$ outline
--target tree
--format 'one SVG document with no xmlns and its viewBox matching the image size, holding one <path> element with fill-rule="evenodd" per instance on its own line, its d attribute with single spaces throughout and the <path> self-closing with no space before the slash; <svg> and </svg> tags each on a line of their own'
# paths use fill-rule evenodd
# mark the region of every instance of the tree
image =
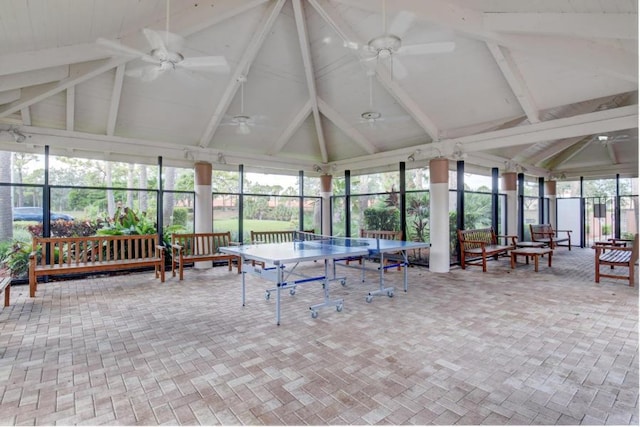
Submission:
<svg viewBox="0 0 640 427">
<path fill-rule="evenodd" d="M 38 158 L 32 154 L 16 152 L 17 153 L 13 153 L 13 168 L 12 168 L 14 172 L 13 183 L 20 184 L 24 182 L 24 178 L 26 170 L 26 166 L 31 162 Z M 15 194 L 16 198 L 15 203 L 16 206 L 24 206 L 24 187 L 18 186 L 15 189 Z"/>
<path fill-rule="evenodd" d="M 170 225 L 174 207 L 175 201 L 175 196 L 173 192 L 175 188 L 175 183 L 176 171 L 174 167 L 168 167 L 164 169 L 165 183 L 164 187 L 163 210 L 163 225 Z"/>
<path fill-rule="evenodd" d="M 145 191 L 139 191 L 139 208 L 141 212 L 147 212 L 148 206 L 148 193 Z M 149 188 L 148 186 L 147 169 L 146 165 L 140 165 L 139 180 L 141 188 Z"/>
<path fill-rule="evenodd" d="M 11 192 L 13 187 L 9 186 L 0 186 L 0 241 L 11 241 L 13 238 L 13 222 Z M 5 183 L 11 183 L 11 152 L 4 151 L 0 151 L 0 182 Z"/>
</svg>

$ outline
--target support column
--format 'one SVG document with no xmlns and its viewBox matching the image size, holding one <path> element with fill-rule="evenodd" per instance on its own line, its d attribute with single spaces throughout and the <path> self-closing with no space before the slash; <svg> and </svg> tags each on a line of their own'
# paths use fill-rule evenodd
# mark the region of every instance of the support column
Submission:
<svg viewBox="0 0 640 427">
<path fill-rule="evenodd" d="M 321 186 L 321 190 L 320 195 L 322 199 L 322 219 L 321 230 L 317 230 L 316 232 L 324 235 L 331 235 L 331 206 L 332 184 L 332 175 L 321 175 L 320 180 Z"/>
<path fill-rule="evenodd" d="M 212 197 L 212 164 L 205 162 L 197 162 L 195 165 L 195 204 L 194 208 L 195 226 L 195 232 L 209 233 L 213 231 L 212 216 L 212 208 L 213 204 Z M 194 262 L 194 268 L 200 269 L 211 268 L 213 264 L 209 261 Z"/>
<path fill-rule="evenodd" d="M 506 235 L 517 235 L 517 194 L 516 190 L 517 188 L 516 172 L 505 172 L 502 176 L 502 191 L 504 191 L 506 195 Z"/>
<path fill-rule="evenodd" d="M 545 193 L 549 199 L 549 221 L 553 228 L 553 229 L 557 229 L 557 215 L 556 204 L 557 194 L 556 181 L 545 181 Z"/>
<path fill-rule="evenodd" d="M 429 267 L 430 271 L 441 273 L 449 272 L 450 268 L 449 214 L 449 163 L 447 159 L 443 158 L 431 159 L 429 164 L 430 176 L 430 240 L 431 246 L 429 260 Z"/>
</svg>

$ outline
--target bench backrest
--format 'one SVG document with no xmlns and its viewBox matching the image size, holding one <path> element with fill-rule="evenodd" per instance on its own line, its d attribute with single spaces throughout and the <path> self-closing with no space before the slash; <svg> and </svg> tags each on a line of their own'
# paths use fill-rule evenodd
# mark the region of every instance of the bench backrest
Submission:
<svg viewBox="0 0 640 427">
<path fill-rule="evenodd" d="M 272 243 L 280 243 L 293 242 L 296 231 L 292 230 L 285 230 L 281 231 L 251 231 L 251 244 Z M 309 233 L 314 233 L 314 230 L 304 230 L 304 232 Z"/>
<path fill-rule="evenodd" d="M 32 241 L 33 250 L 40 249 L 42 255 L 39 261 L 40 265 L 75 265 L 89 263 L 98 263 L 108 261 L 119 261 L 154 258 L 156 254 L 156 248 L 158 240 L 158 235 L 101 236 L 97 235 L 84 237 L 34 237 Z"/>
<path fill-rule="evenodd" d="M 486 228 L 484 229 L 479 229 L 457 230 L 458 238 L 461 245 L 464 243 L 464 249 L 468 249 L 482 246 L 478 243 L 467 243 L 472 241 L 481 242 L 488 244 L 497 244 L 497 238 L 493 228 Z"/>
<path fill-rule="evenodd" d="M 555 236 L 555 232 L 553 228 L 550 224 L 529 224 L 531 234 L 532 238 L 541 237 L 539 238 L 551 237 Z"/>
<path fill-rule="evenodd" d="M 638 260 L 639 252 L 638 244 L 639 242 L 639 238 L 638 234 L 635 234 L 634 238 L 633 243 L 630 262 L 634 263 Z"/>
<path fill-rule="evenodd" d="M 217 232 L 215 233 L 173 233 L 171 239 L 172 245 L 177 244 L 182 247 L 183 255 L 205 255 L 218 253 L 219 247 L 230 246 L 231 242 L 231 232 Z"/>
<path fill-rule="evenodd" d="M 373 230 L 369 230 L 361 229 L 360 232 L 360 237 L 365 238 L 374 238 L 390 240 L 402 240 L 402 231 Z"/>
</svg>

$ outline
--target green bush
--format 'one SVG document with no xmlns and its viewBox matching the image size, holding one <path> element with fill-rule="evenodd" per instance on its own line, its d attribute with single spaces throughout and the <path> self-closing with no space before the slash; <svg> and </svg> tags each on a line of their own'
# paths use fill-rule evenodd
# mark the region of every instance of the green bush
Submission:
<svg viewBox="0 0 640 427">
<path fill-rule="evenodd" d="M 185 226 L 187 225 L 188 217 L 188 209 L 183 207 L 176 207 L 173 211 L 173 222 L 172 222 L 174 225 Z"/>
<path fill-rule="evenodd" d="M 113 218 L 109 218 L 106 226 L 98 230 L 96 234 L 101 235 L 144 235 L 157 233 L 156 225 L 154 221 L 146 216 L 146 213 L 138 213 L 126 207 L 123 209 L 118 208 L 115 213 Z"/>
<path fill-rule="evenodd" d="M 380 230 L 395 231 L 400 230 L 400 210 L 394 207 L 389 207 L 387 208 L 368 208 L 364 210 L 364 216 L 366 229 L 371 230 Z"/>
</svg>

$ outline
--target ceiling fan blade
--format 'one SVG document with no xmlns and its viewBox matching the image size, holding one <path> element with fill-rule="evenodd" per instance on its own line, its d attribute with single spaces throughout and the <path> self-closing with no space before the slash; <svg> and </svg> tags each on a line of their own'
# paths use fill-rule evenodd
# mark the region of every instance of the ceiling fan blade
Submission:
<svg viewBox="0 0 640 427">
<path fill-rule="evenodd" d="M 400 58 L 394 57 L 391 63 L 392 70 L 392 78 L 397 80 L 401 80 L 407 77 L 408 73 L 407 69 L 406 68 L 399 59 Z"/>
<path fill-rule="evenodd" d="M 229 73 L 230 69 L 229 65 L 224 56 L 209 56 L 207 57 L 198 57 L 186 58 L 182 61 L 176 64 L 177 66 L 194 70 L 206 70 L 219 73 Z"/>
<path fill-rule="evenodd" d="M 402 37 L 406 32 L 411 25 L 413 21 L 415 16 L 412 12 L 404 11 L 400 11 L 396 16 L 390 26 L 388 32 L 397 36 Z"/>
<path fill-rule="evenodd" d="M 432 42 L 434 43 L 429 43 L 410 45 L 406 45 L 402 46 L 398 49 L 397 53 L 403 55 L 420 55 L 424 54 L 445 53 L 453 51 L 455 48 L 455 42 Z"/>
<path fill-rule="evenodd" d="M 155 80 L 163 72 L 159 66 L 149 65 L 144 65 L 146 66 L 135 67 L 125 72 L 125 75 L 132 77 L 137 78 L 144 82 L 149 82 Z"/>
<path fill-rule="evenodd" d="M 103 38 L 98 38 L 96 42 L 98 45 L 102 46 L 115 53 L 138 57 L 147 62 L 158 64 L 158 60 L 147 54 L 143 52 L 133 48 L 127 46 L 115 41 Z"/>
</svg>

